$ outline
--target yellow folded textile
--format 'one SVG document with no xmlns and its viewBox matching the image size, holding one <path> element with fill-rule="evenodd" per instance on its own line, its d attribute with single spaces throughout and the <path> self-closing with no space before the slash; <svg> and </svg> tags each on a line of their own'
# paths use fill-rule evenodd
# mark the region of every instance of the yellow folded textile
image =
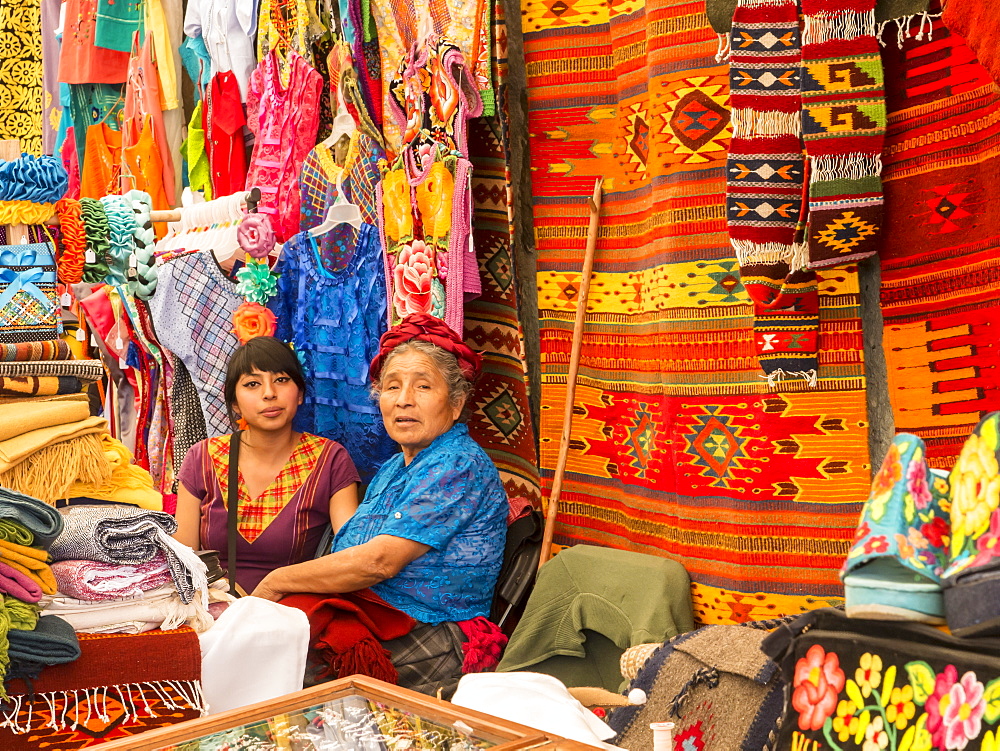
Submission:
<svg viewBox="0 0 1000 751">
<path fill-rule="evenodd" d="M 89 403 L 75 400 L 66 402 L 56 401 L 33 401 L 11 404 L 0 404 L 0 442 L 4 441 L 35 430 L 79 422 L 90 417 Z"/>
<path fill-rule="evenodd" d="M 45 594 L 56 594 L 57 586 L 55 578 L 48 562 L 49 556 L 45 550 L 20 545 L 0 539 L 0 560 L 29 577 L 37 583 Z"/>
<path fill-rule="evenodd" d="M 79 401 L 89 403 L 91 397 L 86 393 L 81 392 L 77 393 L 43 396 L 0 396 L 0 405 L 14 404 L 19 403 L 35 403 L 65 401 Z"/>
<path fill-rule="evenodd" d="M 88 417 L 79 421 L 34 430 L 0 441 L 0 473 L 5 473 L 34 454 L 49 446 L 87 435 L 107 432 L 108 424 L 106 419 L 98 417 Z M 110 474 L 110 467 L 107 467 L 107 474 Z"/>
<path fill-rule="evenodd" d="M 78 422 L 38 429 L 0 442 L 0 485 L 34 497 L 51 504 L 61 498 L 65 498 L 71 485 L 78 481 L 99 484 L 107 482 L 111 478 L 112 468 L 102 446 L 101 436 L 107 434 L 107 420 L 96 417 L 89 417 Z"/>
<path fill-rule="evenodd" d="M 0 596 L 3 602 L 3 606 L 6 611 L 10 621 L 10 628 L 16 630 L 24 630 L 29 631 L 34 630 L 37 624 L 40 610 L 39 605 L 31 603 L 26 603 L 8 595 L 6 596 Z"/>
<path fill-rule="evenodd" d="M 71 498 L 81 497 L 133 505 L 148 510 L 162 510 L 163 500 L 162 494 L 156 490 L 151 476 L 145 469 L 133 463 L 133 458 L 127 447 L 105 432 L 101 437 L 103 453 L 112 469 L 109 479 L 101 483 L 78 481 L 71 484 L 62 497 Z"/>
</svg>

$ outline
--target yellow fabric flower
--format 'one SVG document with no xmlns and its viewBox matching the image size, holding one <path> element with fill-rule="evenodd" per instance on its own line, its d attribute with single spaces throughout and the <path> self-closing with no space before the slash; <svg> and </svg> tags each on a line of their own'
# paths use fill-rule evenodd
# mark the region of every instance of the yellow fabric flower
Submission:
<svg viewBox="0 0 1000 751">
<path fill-rule="evenodd" d="M 858 710 L 850 700 L 841 700 L 838 704 L 835 717 L 832 724 L 833 729 L 837 734 L 840 741 L 845 742 L 857 733 L 859 723 L 859 719 L 854 713 Z"/>
<path fill-rule="evenodd" d="M 388 241 L 397 242 L 402 238 L 412 237 L 413 231 L 413 221 L 410 197 L 409 186 L 405 172 L 401 169 L 388 171 L 382 180 L 383 197 L 384 230 Z"/>
<path fill-rule="evenodd" d="M 974 536 L 988 527 L 990 516 L 1000 503 L 1000 471 L 994 450 L 976 434 L 971 434 L 965 443 L 951 475 L 952 506 L 951 511 L 952 535 L 952 556 L 957 557 L 967 538 Z"/>
<path fill-rule="evenodd" d="M 911 685 L 907 684 L 892 689 L 888 706 L 886 708 L 886 718 L 890 724 L 895 723 L 897 729 L 902 730 L 915 715 L 915 705 L 913 701 L 913 689 Z"/>
<path fill-rule="evenodd" d="M 861 657 L 859 661 L 859 667 L 855 673 L 855 679 L 861 690 L 862 695 L 866 698 L 870 696 L 873 689 L 879 686 L 881 679 L 882 661 L 880 657 L 866 652 Z"/>
<path fill-rule="evenodd" d="M 447 236 L 451 228 L 451 218 L 454 190 L 454 177 L 443 162 L 435 162 L 430 168 L 426 177 L 416 189 L 417 206 L 423 223 L 423 232 L 425 237 L 438 239 Z"/>
</svg>

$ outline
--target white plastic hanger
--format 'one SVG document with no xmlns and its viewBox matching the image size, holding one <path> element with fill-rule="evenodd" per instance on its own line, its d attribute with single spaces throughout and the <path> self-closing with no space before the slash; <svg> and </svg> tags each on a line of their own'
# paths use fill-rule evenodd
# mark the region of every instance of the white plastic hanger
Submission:
<svg viewBox="0 0 1000 751">
<path fill-rule="evenodd" d="M 342 171 L 337 182 L 337 197 L 333 205 L 329 208 L 326 218 L 323 223 L 309 230 L 311 237 L 317 237 L 331 230 L 341 224 L 349 224 L 356 229 L 360 228 L 363 221 L 358 205 L 347 201 L 343 195 L 342 185 L 344 172 Z"/>
</svg>

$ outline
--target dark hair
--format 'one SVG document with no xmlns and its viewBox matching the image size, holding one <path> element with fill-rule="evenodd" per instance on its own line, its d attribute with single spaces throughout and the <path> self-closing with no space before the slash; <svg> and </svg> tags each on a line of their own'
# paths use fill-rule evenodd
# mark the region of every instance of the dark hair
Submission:
<svg viewBox="0 0 1000 751">
<path fill-rule="evenodd" d="M 304 397 L 306 390 L 306 382 L 298 359 L 292 348 L 284 342 L 274 337 L 260 336 L 251 339 L 236 350 L 230 359 L 227 368 L 224 389 L 224 399 L 230 418 L 235 422 L 236 389 L 241 378 L 253 372 L 283 373 L 292 379 Z"/>
</svg>

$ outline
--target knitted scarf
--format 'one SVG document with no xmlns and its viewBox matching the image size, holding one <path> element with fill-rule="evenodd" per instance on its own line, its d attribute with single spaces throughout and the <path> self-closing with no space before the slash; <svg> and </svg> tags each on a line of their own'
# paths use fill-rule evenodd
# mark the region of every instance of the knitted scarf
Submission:
<svg viewBox="0 0 1000 751">
<path fill-rule="evenodd" d="M 730 78 L 733 133 L 727 164 L 727 216 L 731 241 L 740 264 L 743 283 L 754 303 L 756 348 L 760 364 L 770 382 L 789 376 L 805 378 L 814 385 L 817 371 L 818 303 L 815 275 L 806 270 L 807 259 L 801 238 L 805 184 L 801 137 L 800 42 L 796 0 L 739 0 L 734 14 L 731 35 Z"/>
<path fill-rule="evenodd" d="M 368 589 L 337 595 L 303 594 L 287 595 L 280 604 L 301 609 L 308 617 L 310 625 L 310 645 L 326 663 L 325 674 L 333 678 L 361 674 L 395 684 L 398 680 L 398 673 L 391 661 L 389 652 L 379 642 L 398 638 L 408 633 L 417 624 L 411 617 L 388 604 Z"/>
<path fill-rule="evenodd" d="M 801 0 L 804 18 L 802 60 L 803 133 L 810 174 L 808 236 L 809 265 L 812 269 L 860 260 L 875 253 L 882 221 L 881 153 L 887 119 L 884 97 L 883 73 L 875 25 L 875 0 Z"/>
</svg>

